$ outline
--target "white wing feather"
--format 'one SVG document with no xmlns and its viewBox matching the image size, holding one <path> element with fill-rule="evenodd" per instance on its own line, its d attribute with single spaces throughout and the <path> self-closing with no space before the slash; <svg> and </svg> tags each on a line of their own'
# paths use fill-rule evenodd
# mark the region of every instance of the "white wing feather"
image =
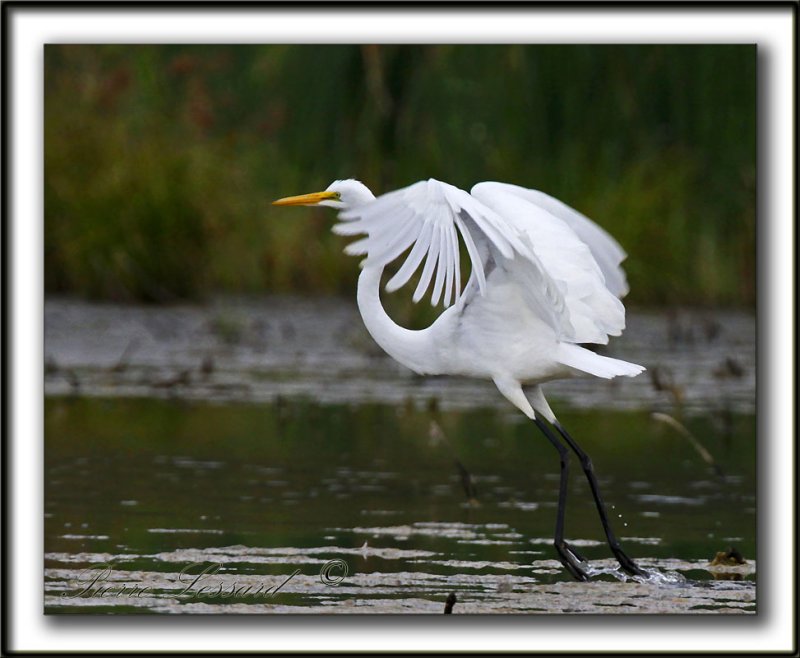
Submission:
<svg viewBox="0 0 800 658">
<path fill-rule="evenodd" d="M 392 292 L 406 284 L 425 260 L 419 283 L 412 298 L 416 302 L 423 298 L 433 278 L 432 304 L 437 305 L 441 299 L 445 307 L 461 298 L 461 285 L 459 235 L 465 244 L 480 291 L 485 292 L 486 278 L 476 241 L 486 241 L 492 250 L 510 260 L 516 253 L 531 259 L 536 258 L 523 236 L 500 216 L 464 191 L 445 183 L 430 179 L 381 196 L 374 201 L 339 213 L 340 222 L 332 228 L 339 235 L 367 235 L 361 239 L 347 246 L 345 252 L 352 255 L 366 254 L 365 266 L 384 266 L 399 257 L 411 247 L 409 254 L 397 272 L 386 285 L 387 291 Z"/>
<path fill-rule="evenodd" d="M 624 284 L 624 274 L 616 261 L 611 270 L 609 263 L 625 255 L 617 243 L 589 219 L 581 216 L 582 221 L 577 224 L 583 235 L 590 234 L 602 237 L 589 245 L 564 217 L 565 209 L 577 214 L 562 203 L 546 195 L 503 183 L 481 183 L 473 187 L 472 194 L 511 223 L 529 240 L 542 268 L 556 283 L 564 301 L 573 332 L 562 327 L 561 338 L 576 343 L 607 343 L 609 335 L 619 335 L 625 326 L 625 310 L 617 295 Z M 604 267 L 594 256 L 599 250 L 610 258 Z M 550 212 L 549 207 L 556 208 L 560 214 L 556 215 Z M 543 196 L 550 200 L 542 203 Z"/>
<path fill-rule="evenodd" d="M 512 184 L 492 182 L 477 184 L 472 191 L 474 195 L 477 188 L 484 185 L 494 187 L 507 193 L 518 196 L 546 211 L 567 224 L 582 242 L 588 246 L 603 275 L 606 287 L 618 298 L 624 297 L 629 291 L 624 270 L 620 266 L 627 256 L 626 252 L 612 236 L 586 216 L 559 200 L 541 191 L 523 188 Z"/>
</svg>

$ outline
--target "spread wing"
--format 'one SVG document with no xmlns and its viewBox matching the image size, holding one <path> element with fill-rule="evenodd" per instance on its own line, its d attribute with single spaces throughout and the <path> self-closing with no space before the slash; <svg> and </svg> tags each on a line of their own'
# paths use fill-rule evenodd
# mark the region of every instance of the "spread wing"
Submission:
<svg viewBox="0 0 800 658">
<path fill-rule="evenodd" d="M 541 265 L 555 282 L 562 295 L 573 332 L 561 331 L 561 338 L 576 343 L 608 343 L 608 336 L 619 335 L 625 326 L 625 309 L 619 297 L 627 291 L 625 276 L 619 264 L 626 254 L 613 238 L 590 220 L 559 201 L 542 193 L 502 183 L 487 182 L 478 184 L 472 188 L 472 195 L 501 215 L 528 240 Z"/>
<path fill-rule="evenodd" d="M 478 184 L 472 190 L 472 194 L 480 195 L 480 189 L 488 187 L 516 196 L 544 210 L 556 218 L 564 222 L 588 248 L 601 270 L 606 287 L 618 298 L 624 297 L 629 291 L 625 273 L 620 265 L 628 255 L 615 239 L 601 227 L 581 213 L 559 200 L 540 191 L 509 184 L 492 182 Z"/>
<path fill-rule="evenodd" d="M 506 218 L 463 190 L 432 179 L 383 195 L 365 205 L 343 211 L 339 215 L 340 223 L 334 226 L 334 233 L 347 236 L 366 235 L 361 239 L 348 245 L 345 250 L 350 255 L 367 255 L 362 266 L 385 266 L 411 248 L 402 265 L 385 287 L 390 293 L 405 285 L 424 262 L 418 285 L 413 295 L 414 302 L 421 300 L 433 280 L 431 303 L 436 306 L 441 298 L 445 308 L 453 301 L 460 304 L 465 298 L 461 287 L 459 241 L 463 241 L 471 263 L 470 289 L 473 280 L 481 296 L 487 292 L 487 275 L 485 268 L 490 261 L 505 270 L 512 267 L 525 303 L 550 324 L 559 335 L 567 339 L 574 335 L 564 298 L 559 287 L 542 264 L 527 235 Z"/>
<path fill-rule="evenodd" d="M 505 258 L 513 258 L 514 252 L 526 250 L 516 231 L 509 231 L 505 221 L 459 188 L 431 179 L 380 196 L 376 201 L 339 213 L 340 223 L 334 226 L 333 232 L 345 236 L 367 234 L 364 238 L 347 246 L 344 251 L 351 255 L 367 255 L 365 266 L 385 266 L 412 247 L 402 266 L 386 285 L 387 291 L 392 292 L 406 284 L 424 261 L 421 278 L 413 296 L 414 303 L 421 300 L 433 279 L 432 304 L 436 306 L 441 298 L 445 307 L 461 295 L 459 237 L 464 243 L 481 291 L 485 291 L 486 281 L 478 243 L 487 242 Z M 467 226 L 465 220 L 473 223 L 472 232 Z"/>
</svg>

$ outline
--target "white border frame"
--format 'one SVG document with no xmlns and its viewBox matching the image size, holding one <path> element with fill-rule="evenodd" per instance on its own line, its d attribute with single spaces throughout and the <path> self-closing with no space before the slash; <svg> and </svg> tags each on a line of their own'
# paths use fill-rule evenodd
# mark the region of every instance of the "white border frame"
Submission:
<svg viewBox="0 0 800 658">
<path fill-rule="evenodd" d="M 788 651 L 794 646 L 794 375 L 793 371 L 794 119 L 794 12 L 790 5 L 758 7 L 726 6 L 586 7 L 419 8 L 285 7 L 173 7 L 7 7 L 9 62 L 8 97 L 10 157 L 9 178 L 9 357 L 13 366 L 8 389 L 11 415 L 7 472 L 10 477 L 9 562 L 8 650 L 20 651 L 265 651 L 447 650 L 452 651 L 693 651 L 726 653 Z M 760 478 L 759 615 L 745 618 L 680 617 L 674 618 L 540 617 L 441 619 L 289 618 L 105 618 L 45 617 L 42 612 L 42 560 L 43 366 L 42 343 L 43 273 L 42 125 L 43 43 L 391 43 L 756 43 L 759 50 L 759 340 L 759 438 L 769 446 L 758 453 Z"/>
</svg>

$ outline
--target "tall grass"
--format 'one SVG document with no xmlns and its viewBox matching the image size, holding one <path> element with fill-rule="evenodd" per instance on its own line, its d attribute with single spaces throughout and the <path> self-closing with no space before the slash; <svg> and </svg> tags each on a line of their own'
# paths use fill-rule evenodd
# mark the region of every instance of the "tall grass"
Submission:
<svg viewBox="0 0 800 658">
<path fill-rule="evenodd" d="M 359 177 L 377 193 L 432 176 L 467 188 L 479 180 L 502 180 L 545 190 L 581 210 L 610 230 L 632 255 L 627 264 L 634 303 L 753 304 L 755 293 L 755 47 L 739 46 L 95 46 L 48 46 L 45 51 L 45 258 L 47 291 L 68 291 L 98 298 L 162 301 L 201 297 L 212 292 L 350 292 L 358 272 L 355 262 L 341 254 L 342 241 L 328 231 L 334 217 L 322 209 L 286 211 L 268 205 L 277 196 L 324 188 L 334 178 Z"/>
</svg>

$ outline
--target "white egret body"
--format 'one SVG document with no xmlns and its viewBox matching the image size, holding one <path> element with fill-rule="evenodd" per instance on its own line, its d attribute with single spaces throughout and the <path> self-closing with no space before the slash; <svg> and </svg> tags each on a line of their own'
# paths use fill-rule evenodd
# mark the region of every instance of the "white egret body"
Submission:
<svg viewBox="0 0 800 658">
<path fill-rule="evenodd" d="M 347 254 L 365 256 L 358 282 L 357 300 L 360 312 L 371 337 L 393 358 L 421 375 L 455 375 L 492 379 L 501 393 L 539 426 L 561 455 L 562 476 L 555 544 L 563 563 L 577 579 L 586 580 L 583 559 L 562 540 L 568 452 L 537 416 L 553 424 L 580 458 L 589 481 L 612 550 L 626 572 L 641 574 L 641 570 L 623 553 L 610 528 L 589 459 L 558 422 L 539 385 L 549 380 L 587 374 L 604 378 L 638 375 L 644 367 L 596 354 L 580 345 L 584 343 L 605 344 L 625 328 L 625 309 L 620 299 L 629 289 L 620 264 L 627 254 L 607 232 L 575 210 L 544 193 L 503 183 L 489 182 L 476 184 L 470 193 L 432 179 L 375 198 L 365 185 L 355 180 L 334 181 L 326 191 L 277 200 L 275 205 L 322 205 L 340 209 L 339 222 L 332 230 L 341 235 L 362 237 L 345 248 Z M 446 308 L 426 329 L 412 330 L 397 325 L 385 311 L 379 295 L 384 268 L 407 252 L 404 262 L 385 286 L 388 293 L 400 289 L 423 267 L 413 298 L 418 303 L 432 286 L 430 303 Z M 471 273 L 464 287 L 461 282 L 460 243 L 470 259 Z M 527 397 L 522 385 L 530 385 Z"/>
</svg>

